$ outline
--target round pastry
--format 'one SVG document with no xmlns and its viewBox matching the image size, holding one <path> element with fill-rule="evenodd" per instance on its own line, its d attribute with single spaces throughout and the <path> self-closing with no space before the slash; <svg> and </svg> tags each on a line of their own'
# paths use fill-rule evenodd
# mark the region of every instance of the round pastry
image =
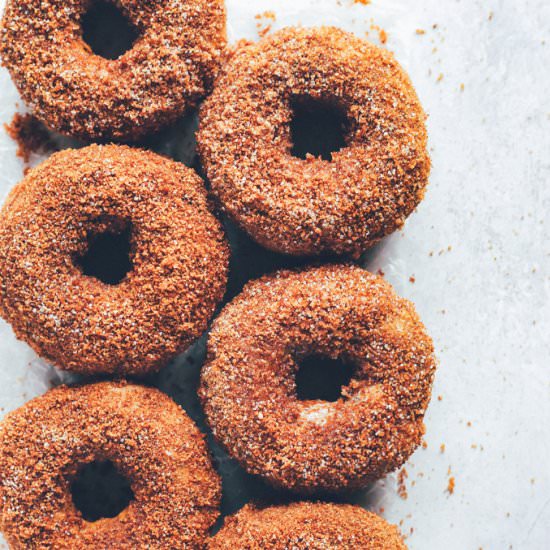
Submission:
<svg viewBox="0 0 550 550">
<path fill-rule="evenodd" d="M 329 265 L 300 272 L 282 271 L 248 284 L 240 295 L 227 305 L 215 322 L 209 337 L 207 361 L 202 371 L 200 393 L 208 421 L 216 438 L 249 473 L 259 475 L 275 486 L 301 492 L 330 491 L 361 488 L 402 465 L 420 443 L 424 430 L 423 418 L 430 396 L 435 367 L 432 342 L 411 303 L 397 296 L 388 282 L 358 267 Z M 352 367 L 349 380 L 345 382 L 335 402 L 301 396 L 296 381 L 301 366 L 311 358 L 319 362 L 325 357 L 338 362 L 333 368 Z"/>
<path fill-rule="evenodd" d="M 158 370 L 202 333 L 224 293 L 227 276 L 228 250 L 220 224 L 208 209 L 206 193 L 200 179 L 191 169 L 153 153 L 116 145 L 93 146 L 77 150 L 68 150 L 55 154 L 31 172 L 12 190 L 0 214 L 0 312 L 12 325 L 17 336 L 31 345 L 38 354 L 64 369 L 87 374 L 108 373 L 139 375 Z"/>
<path fill-rule="evenodd" d="M 6 416 L 0 426 L 0 527 L 12 549 L 38 548 L 202 548 L 209 529 L 217 518 L 221 492 L 220 480 L 212 467 L 204 437 L 179 406 L 158 390 L 122 383 L 105 382 L 81 387 L 58 387 Z M 71 485 L 83 467 L 95 461 L 111 461 L 119 472 L 129 480 L 133 495 L 128 507 L 117 516 L 92 522 L 85 520 L 73 501 Z"/>
<path fill-rule="evenodd" d="M 53 129 L 64 134 L 85 139 L 133 140 L 174 121 L 189 107 L 196 105 L 210 90 L 226 43 L 224 1 L 215 0 L 117 0 L 117 4 L 138 34 L 138 38 L 130 49 L 116 60 L 107 59 L 94 54 L 83 39 L 82 19 L 93 3 L 89 0 L 8 0 L 2 26 L 0 54 L 24 100 L 32 109 L 35 115 Z"/>
<path fill-rule="evenodd" d="M 287 28 L 237 52 L 225 67 L 212 94 L 202 107 L 198 141 L 201 158 L 213 190 L 229 216 L 257 242 L 274 251 L 297 255 L 328 253 L 359 255 L 383 237 L 399 228 L 422 199 L 430 168 L 424 113 L 409 79 L 390 53 L 336 28 L 295 29 Z M 322 132 L 323 119 L 341 118 L 342 148 L 333 151 L 329 159 L 309 155 L 304 159 L 293 156 L 293 125 L 297 116 L 307 119 L 308 113 L 317 110 L 322 126 L 309 132 Z"/>
<path fill-rule="evenodd" d="M 406 546 L 396 527 L 389 524 L 378 516 L 359 507 L 345 504 L 313 503 L 302 502 L 283 506 L 276 506 L 260 509 L 247 505 L 235 515 L 227 519 L 224 526 L 216 536 L 211 539 L 208 546 L 209 550 L 284 550 L 288 549 L 299 550 L 353 549 L 372 550 L 406 550 Z"/>
</svg>

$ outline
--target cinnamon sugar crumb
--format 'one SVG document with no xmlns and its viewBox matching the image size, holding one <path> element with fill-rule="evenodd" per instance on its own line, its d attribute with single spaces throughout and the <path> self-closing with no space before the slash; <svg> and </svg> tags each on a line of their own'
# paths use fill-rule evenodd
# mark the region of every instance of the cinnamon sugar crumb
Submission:
<svg viewBox="0 0 550 550">
<path fill-rule="evenodd" d="M 450 476 L 447 488 L 447 492 L 451 495 L 454 493 L 455 485 L 455 480 L 454 476 Z"/>
<path fill-rule="evenodd" d="M 377 31 L 378 33 L 379 40 L 381 44 L 386 44 L 386 43 L 388 39 L 388 35 L 386 31 L 382 28 L 379 26 L 375 24 L 374 24 L 371 19 L 370 30 Z M 368 32 L 367 35 L 369 34 Z"/>
<path fill-rule="evenodd" d="M 52 140 L 48 131 L 44 125 L 31 114 L 27 114 L 15 113 L 11 122 L 3 125 L 7 133 L 17 144 L 18 148 L 16 153 L 18 157 L 22 158 L 25 164 L 28 164 L 32 153 L 45 152 L 49 152 L 55 150 L 56 146 Z"/>
</svg>

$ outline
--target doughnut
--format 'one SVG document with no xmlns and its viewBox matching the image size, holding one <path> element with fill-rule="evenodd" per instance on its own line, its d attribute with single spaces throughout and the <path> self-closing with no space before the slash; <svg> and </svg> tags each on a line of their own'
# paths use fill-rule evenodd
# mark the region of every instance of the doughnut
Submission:
<svg viewBox="0 0 550 550">
<path fill-rule="evenodd" d="M 287 28 L 237 51 L 218 78 L 213 93 L 201 107 L 198 143 L 201 160 L 218 201 L 230 218 L 261 245 L 274 251 L 294 255 L 347 254 L 356 257 L 383 237 L 399 228 L 422 199 L 430 168 L 424 113 L 409 79 L 390 53 L 336 28 L 295 29 Z M 332 153 L 331 160 L 309 155 L 304 159 L 293 156 L 291 127 L 295 108 L 310 109 L 319 104 L 330 111 L 339 111 L 345 120 L 343 148 Z"/>
<path fill-rule="evenodd" d="M 68 548 L 73 549 L 102 548 L 202 548 L 209 530 L 217 518 L 221 492 L 220 481 L 211 464 L 204 437 L 179 406 L 158 390 L 119 382 L 102 382 L 80 387 L 57 387 L 6 416 L 0 426 L 0 527 L 11 548 Z M 98 460 L 108 460 L 130 481 L 133 497 L 127 508 L 116 517 L 87 522 L 73 502 L 70 485 L 83 466 Z"/>
<path fill-rule="evenodd" d="M 23 99 L 47 126 L 63 134 L 83 139 L 120 140 L 135 140 L 176 120 L 189 108 L 194 106 L 210 91 L 226 44 L 224 0 L 116 0 L 116 4 L 139 35 L 130 50 L 114 61 L 94 54 L 83 38 L 82 19 L 95 0 L 8 0 L 3 19 L 0 41 L 0 53 L 3 65 L 7 67 Z"/>
<path fill-rule="evenodd" d="M 430 398 L 435 366 L 432 342 L 410 302 L 397 296 L 391 286 L 382 279 L 360 268 L 349 265 L 327 265 L 302 271 L 280 271 L 248 284 L 241 293 L 226 306 L 213 325 L 207 345 L 207 359 L 201 374 L 200 395 L 208 422 L 216 439 L 249 473 L 261 476 L 273 486 L 303 493 L 328 492 L 360 488 L 401 466 L 421 442 L 424 431 L 423 416 Z M 353 367 L 349 382 L 344 384 L 337 400 L 305 399 L 299 395 L 296 378 L 304 361 L 313 357 L 315 362 L 324 357 L 338 362 L 333 368 Z"/>
<path fill-rule="evenodd" d="M 141 375 L 158 370 L 177 354 L 185 350 L 205 329 L 225 291 L 229 251 L 221 226 L 209 210 L 203 182 L 191 169 L 153 153 L 118 145 L 93 145 L 79 150 L 67 150 L 55 154 L 25 177 L 10 193 L 0 215 L 0 313 L 12 326 L 17 337 L 29 343 L 39 355 L 63 369 L 88 375 L 100 373 Z M 128 242 L 127 260 L 129 271 L 118 281 L 97 278 L 86 264 L 92 249 L 105 237 L 122 239 L 125 234 Z"/>
<path fill-rule="evenodd" d="M 208 550 L 284 550 L 288 549 L 299 550 L 355 549 L 372 550 L 407 550 L 402 537 L 395 526 L 389 524 L 378 516 L 359 507 L 346 504 L 315 503 L 301 502 L 285 506 L 281 505 L 259 509 L 248 504 L 235 515 L 227 519 L 224 526 L 209 542 Z"/>
</svg>

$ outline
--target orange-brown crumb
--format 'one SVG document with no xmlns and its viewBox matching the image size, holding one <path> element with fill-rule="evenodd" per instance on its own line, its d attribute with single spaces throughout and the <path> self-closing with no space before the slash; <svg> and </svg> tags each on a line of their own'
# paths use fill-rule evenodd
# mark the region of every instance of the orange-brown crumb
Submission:
<svg viewBox="0 0 550 550">
<path fill-rule="evenodd" d="M 455 477 L 453 476 L 452 475 L 449 479 L 447 489 L 446 489 L 449 494 L 451 495 L 454 493 L 455 487 Z"/>
<path fill-rule="evenodd" d="M 408 477 L 408 473 L 406 469 L 402 468 L 399 472 L 397 478 L 397 484 L 398 482 L 397 491 L 398 495 L 403 499 L 408 499 L 408 494 L 406 484 L 406 480 Z"/>
<path fill-rule="evenodd" d="M 44 125 L 36 118 L 30 114 L 15 113 L 14 117 L 10 123 L 4 125 L 5 129 L 8 134 L 17 144 L 18 148 L 16 153 L 18 157 L 22 158 L 26 165 L 29 161 L 32 153 L 44 153 L 56 150 L 56 145 L 52 140 L 48 131 Z"/>
</svg>

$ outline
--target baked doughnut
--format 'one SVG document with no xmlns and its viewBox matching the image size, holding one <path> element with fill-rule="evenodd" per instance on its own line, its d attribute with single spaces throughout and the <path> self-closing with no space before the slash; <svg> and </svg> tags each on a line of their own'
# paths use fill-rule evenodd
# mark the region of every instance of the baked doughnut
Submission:
<svg viewBox="0 0 550 550">
<path fill-rule="evenodd" d="M 31 172 L 12 190 L 0 214 L 0 314 L 11 323 L 17 336 L 31 345 L 38 354 L 64 369 L 85 374 L 106 373 L 139 375 L 158 370 L 202 333 L 225 291 L 229 251 L 220 224 L 209 211 L 205 191 L 200 179 L 191 169 L 153 153 L 117 145 L 101 146 L 93 145 L 82 149 L 59 152 Z M 103 281 L 86 265 L 99 240 L 110 236 L 120 239 L 126 234 L 128 273 L 119 280 Z"/>
<path fill-rule="evenodd" d="M 235 515 L 227 519 L 223 528 L 209 543 L 208 550 L 284 550 L 288 549 L 299 550 L 356 549 L 367 550 L 407 550 L 402 537 L 395 526 L 389 524 L 380 517 L 357 506 L 343 504 L 315 503 L 302 502 L 283 506 L 276 506 L 260 509 L 247 505 Z"/>
<path fill-rule="evenodd" d="M 274 251 L 297 255 L 328 253 L 359 255 L 384 236 L 398 229 L 422 199 L 430 168 L 424 113 L 409 79 L 390 53 L 336 28 L 295 29 L 287 28 L 236 52 L 217 81 L 214 91 L 201 108 L 198 141 L 200 156 L 213 190 L 229 216 L 257 242 Z M 304 159 L 293 156 L 291 128 L 295 107 L 307 109 L 319 104 L 344 114 L 344 147 L 332 153 L 332 161 L 310 156 Z"/>
<path fill-rule="evenodd" d="M 158 390 L 123 383 L 104 382 L 80 387 L 59 387 L 33 400 L 7 416 L 0 425 L 0 527 L 12 549 L 41 548 L 86 549 L 128 548 L 202 548 L 209 529 L 217 518 L 221 491 L 220 480 L 212 467 L 204 437 L 179 406 Z M 82 467 L 97 460 L 109 460 L 131 483 L 133 499 L 118 516 L 91 522 L 85 520 L 73 502 L 70 485 Z"/>
<path fill-rule="evenodd" d="M 208 93 L 219 68 L 220 59 L 226 45 L 224 1 L 220 0 L 116 0 L 117 4 L 139 35 L 132 48 L 114 61 L 94 54 L 83 39 L 82 19 L 94 0 L 8 0 L 3 20 L 0 49 L 3 64 L 8 68 L 23 99 L 46 125 L 61 133 L 85 139 L 134 140 L 176 120 L 189 107 L 193 106 Z"/>
<path fill-rule="evenodd" d="M 208 421 L 216 438 L 249 473 L 260 475 L 272 485 L 300 492 L 331 491 L 360 488 L 402 465 L 419 444 L 424 432 L 423 416 L 430 398 L 435 366 L 432 342 L 411 303 L 397 296 L 388 283 L 360 268 L 351 266 L 329 265 L 300 272 L 282 271 L 248 284 L 240 295 L 227 305 L 214 323 L 209 337 L 206 363 L 202 370 L 200 393 Z M 353 366 L 353 374 L 335 402 L 298 398 L 296 376 L 302 361 L 313 356 L 330 358 Z"/>
</svg>

